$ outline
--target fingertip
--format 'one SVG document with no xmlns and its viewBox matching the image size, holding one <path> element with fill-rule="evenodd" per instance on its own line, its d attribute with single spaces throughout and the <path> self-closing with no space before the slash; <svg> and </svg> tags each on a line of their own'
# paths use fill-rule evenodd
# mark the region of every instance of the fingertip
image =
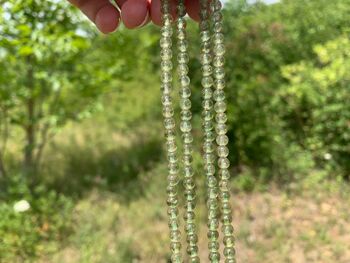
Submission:
<svg viewBox="0 0 350 263">
<path fill-rule="evenodd" d="M 112 6 L 110 5 L 106 5 L 100 9 L 96 15 L 95 22 L 95 23 L 97 27 L 102 33 L 107 34 L 115 31 L 117 28 L 119 24 L 120 19 L 120 15 L 118 11 Z"/>
<path fill-rule="evenodd" d="M 200 21 L 200 13 L 199 15 L 200 6 L 199 1 L 187 0 L 185 0 L 185 4 L 187 13 L 192 19 L 198 22 Z"/>
<path fill-rule="evenodd" d="M 147 0 L 127 0 L 123 5 L 121 9 L 121 18 L 125 26 L 130 29 L 136 28 L 145 25 L 149 20 L 149 4 Z"/>
</svg>

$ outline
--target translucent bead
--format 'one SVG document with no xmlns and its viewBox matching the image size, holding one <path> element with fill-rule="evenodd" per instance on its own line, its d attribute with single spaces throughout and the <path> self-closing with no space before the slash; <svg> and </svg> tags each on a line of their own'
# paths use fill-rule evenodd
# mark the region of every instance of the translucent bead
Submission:
<svg viewBox="0 0 350 263">
<path fill-rule="evenodd" d="M 188 64 L 180 63 L 179 62 L 178 68 L 178 72 L 182 75 L 186 75 L 188 73 L 189 69 L 187 65 Z"/>
<path fill-rule="evenodd" d="M 202 126 L 204 131 L 209 131 L 213 129 L 214 127 L 214 125 L 212 121 L 205 121 Z"/>
<path fill-rule="evenodd" d="M 210 154 L 206 153 L 203 155 L 203 157 L 204 159 L 207 164 L 213 164 L 215 161 L 215 156 L 213 154 L 209 153 Z"/>
<path fill-rule="evenodd" d="M 177 37 L 179 40 L 183 40 L 186 39 L 186 35 L 185 32 L 182 31 L 177 33 Z"/>
<path fill-rule="evenodd" d="M 219 1 L 213 1 L 213 4 L 214 10 L 221 10 L 222 6 L 221 2 Z"/>
<path fill-rule="evenodd" d="M 167 95 L 163 95 L 162 98 L 162 104 L 165 106 L 170 106 L 172 104 L 172 100 L 171 96 Z"/>
<path fill-rule="evenodd" d="M 220 101 L 224 101 L 225 99 L 225 94 L 223 90 L 215 90 L 213 96 L 214 100 L 218 102 Z"/>
<path fill-rule="evenodd" d="M 170 49 L 163 49 L 162 51 L 161 49 L 160 55 L 162 60 L 170 60 L 172 57 L 172 50 Z"/>
<path fill-rule="evenodd" d="M 163 115 L 165 118 L 169 118 L 173 116 L 174 114 L 174 112 L 172 108 L 170 107 L 164 107 L 163 111 Z"/>
<path fill-rule="evenodd" d="M 221 177 L 221 180 L 229 180 L 230 176 L 230 175 L 229 171 L 225 169 L 221 169 L 219 172 L 219 176 Z"/>
<path fill-rule="evenodd" d="M 225 77 L 225 72 L 223 68 L 215 68 L 214 72 L 215 76 L 216 79 L 219 80 L 224 79 Z"/>
<path fill-rule="evenodd" d="M 213 28 L 214 32 L 219 33 L 221 33 L 223 31 L 222 24 L 221 22 L 215 22 Z"/>
<path fill-rule="evenodd" d="M 229 151 L 227 147 L 225 146 L 219 146 L 217 149 L 217 153 L 219 157 L 227 157 L 229 153 Z"/>
<path fill-rule="evenodd" d="M 190 78 L 187 76 L 182 76 L 180 79 L 180 84 L 183 86 L 188 86 L 190 83 Z"/>
<path fill-rule="evenodd" d="M 201 62 L 204 64 L 210 64 L 212 59 L 210 54 L 206 53 L 205 53 L 201 55 Z"/>
<path fill-rule="evenodd" d="M 206 153 L 211 153 L 215 150 L 214 149 L 213 143 L 204 143 L 203 147 L 203 151 Z"/>
<path fill-rule="evenodd" d="M 221 12 L 214 12 L 212 15 L 212 17 L 213 21 L 218 22 L 220 22 L 222 20 L 222 16 Z"/>
<path fill-rule="evenodd" d="M 183 29 L 183 31 L 186 27 L 186 23 L 184 19 L 183 18 L 179 18 L 177 22 L 177 28 L 179 29 Z"/>
<path fill-rule="evenodd" d="M 217 124 L 215 129 L 218 135 L 225 135 L 227 132 L 227 128 L 226 124 L 218 123 L 220 124 Z"/>
<path fill-rule="evenodd" d="M 200 37 L 202 42 L 209 41 L 210 39 L 210 32 L 208 31 L 204 31 L 200 32 Z"/>
<path fill-rule="evenodd" d="M 202 72 L 203 70 L 203 76 L 208 77 L 206 76 L 211 76 L 212 72 L 213 72 L 212 67 L 210 64 L 207 64 L 203 65 Z"/>
<path fill-rule="evenodd" d="M 193 149 L 192 145 L 186 144 L 185 146 L 184 144 L 184 149 L 183 153 L 186 154 L 192 154 Z"/>
<path fill-rule="evenodd" d="M 217 103 L 216 101 L 214 108 L 217 113 L 224 113 L 226 110 L 226 103 L 223 101 L 218 101 Z"/>
<path fill-rule="evenodd" d="M 192 113 L 191 112 L 186 110 L 187 111 L 181 111 L 181 120 L 183 120 L 187 121 L 191 120 L 192 116 Z"/>
<path fill-rule="evenodd" d="M 171 72 L 163 71 L 161 75 L 161 78 L 162 82 L 171 82 L 172 80 L 172 74 L 170 73 Z"/>
<path fill-rule="evenodd" d="M 220 56 L 223 55 L 224 55 L 225 51 L 225 46 L 223 44 L 219 43 L 214 45 L 214 50 L 215 54 Z"/>
<path fill-rule="evenodd" d="M 216 32 L 215 34 L 214 32 L 213 38 L 215 42 L 216 43 L 223 43 L 224 41 L 224 34 L 220 33 L 221 32 Z"/>
<path fill-rule="evenodd" d="M 185 53 L 179 53 L 178 56 L 178 63 L 188 63 L 189 59 L 188 55 Z"/>
<path fill-rule="evenodd" d="M 213 102 L 210 100 L 206 100 L 202 102 L 202 106 L 204 110 L 211 110 L 213 107 Z"/>
<path fill-rule="evenodd" d="M 221 112 L 217 113 L 215 118 L 217 123 L 225 123 L 227 120 L 227 116 L 224 112 Z"/>
<path fill-rule="evenodd" d="M 171 129 L 175 128 L 175 123 L 174 119 L 170 118 L 166 118 L 164 121 L 164 125 L 166 129 Z"/>
<path fill-rule="evenodd" d="M 173 154 L 169 154 L 171 155 L 168 155 L 168 162 L 171 163 L 177 163 L 178 160 L 176 155 Z"/>
<path fill-rule="evenodd" d="M 171 35 L 172 37 L 173 31 L 171 27 L 169 28 L 162 28 L 161 31 L 161 35 L 164 37 L 169 37 L 170 39 Z"/>
<path fill-rule="evenodd" d="M 182 121 L 180 124 L 180 128 L 182 132 L 187 132 L 191 131 L 192 127 L 190 122 L 188 121 Z"/>
<path fill-rule="evenodd" d="M 183 99 L 185 100 L 181 100 L 180 103 L 180 107 L 185 110 L 189 110 L 191 107 L 191 101 L 188 99 Z"/>
<path fill-rule="evenodd" d="M 215 85 L 216 89 L 220 89 L 221 90 L 225 88 L 225 84 L 226 84 L 224 79 L 215 79 Z"/>
<path fill-rule="evenodd" d="M 211 88 L 205 88 L 202 90 L 202 95 L 204 100 L 205 99 L 207 100 L 212 98 L 212 95 L 213 93 Z"/>
<path fill-rule="evenodd" d="M 218 145 L 223 146 L 227 145 L 229 141 L 228 137 L 226 136 L 228 135 L 219 135 L 218 137 L 217 135 L 216 141 Z"/>
<path fill-rule="evenodd" d="M 164 37 L 160 39 L 160 46 L 163 48 L 171 48 L 172 42 L 171 44 L 171 39 L 169 38 L 164 38 Z"/>
<path fill-rule="evenodd" d="M 190 88 L 186 87 L 183 87 L 180 91 L 179 93 L 182 98 L 189 98 L 191 96 L 191 92 Z"/>
<path fill-rule="evenodd" d="M 218 166 L 222 169 L 226 169 L 230 166 L 230 162 L 229 162 L 228 158 L 221 157 L 223 158 L 219 158 L 218 162 Z"/>
<path fill-rule="evenodd" d="M 207 180 L 208 186 L 211 187 L 215 187 L 217 185 L 217 181 L 215 177 L 213 176 L 209 176 Z M 211 168 L 214 169 L 215 172 L 215 167 Z"/>
<path fill-rule="evenodd" d="M 193 138 L 192 134 L 188 133 L 184 133 L 186 134 L 182 134 L 182 138 L 184 143 L 187 144 L 189 144 L 193 142 Z"/>
<path fill-rule="evenodd" d="M 162 70 L 167 71 L 171 71 L 173 66 L 171 61 L 167 60 L 165 60 L 161 62 L 161 66 Z"/>
<path fill-rule="evenodd" d="M 203 78 L 201 83 L 204 88 L 209 88 L 213 85 L 214 81 L 213 83 L 213 78 L 210 76 L 207 76 L 203 77 Z"/>
</svg>

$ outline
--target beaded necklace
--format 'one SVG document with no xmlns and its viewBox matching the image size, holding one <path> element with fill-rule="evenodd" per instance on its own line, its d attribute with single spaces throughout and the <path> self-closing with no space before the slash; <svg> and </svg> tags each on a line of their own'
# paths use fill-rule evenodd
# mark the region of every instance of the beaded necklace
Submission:
<svg viewBox="0 0 350 263">
<path fill-rule="evenodd" d="M 235 263 L 235 256 L 232 217 L 232 210 L 230 204 L 229 177 L 228 142 L 226 120 L 227 122 L 225 97 L 224 46 L 224 36 L 222 30 L 221 0 L 212 0 L 209 7 L 209 0 L 200 0 L 200 23 L 202 86 L 202 115 L 204 172 L 206 176 L 207 192 L 207 206 L 208 246 L 210 262 L 220 262 L 219 219 L 221 215 L 221 227 L 223 238 L 224 248 L 223 252 L 226 263 Z M 161 0 L 161 7 L 163 23 L 160 42 L 161 52 L 161 82 L 163 113 L 168 165 L 168 178 L 167 195 L 168 215 L 170 234 L 171 262 L 183 262 L 181 250 L 181 238 L 179 212 L 179 201 L 178 192 L 180 178 L 177 154 L 176 135 L 176 128 L 174 114 L 174 108 L 172 100 L 172 44 L 173 28 L 169 0 Z M 199 258 L 195 220 L 195 200 L 196 194 L 195 189 L 194 172 L 192 166 L 192 145 L 193 139 L 191 121 L 192 116 L 191 109 L 191 95 L 188 63 L 189 59 L 187 48 L 186 25 L 184 0 L 178 0 L 177 7 L 176 33 L 177 41 L 177 65 L 180 88 L 180 105 L 181 113 L 180 128 L 183 146 L 182 159 L 182 169 L 184 186 L 185 204 L 184 216 L 187 245 L 187 255 L 190 263 L 200 262 Z"/>
</svg>

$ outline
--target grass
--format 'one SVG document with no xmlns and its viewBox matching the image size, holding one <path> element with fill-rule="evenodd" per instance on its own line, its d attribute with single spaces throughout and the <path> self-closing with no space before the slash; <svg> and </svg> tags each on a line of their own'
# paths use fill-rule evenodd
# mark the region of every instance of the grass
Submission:
<svg viewBox="0 0 350 263">
<path fill-rule="evenodd" d="M 21 256 L 6 262 L 73 263 L 100 263 L 169 262 L 167 219 L 165 203 L 166 167 L 163 156 L 161 137 L 156 133 L 147 133 L 148 130 L 158 130 L 149 127 L 132 134 L 111 134 L 108 129 L 92 129 L 89 122 L 77 133 L 77 127 L 68 127 L 48 148 L 40 177 L 47 187 L 65 196 L 72 205 L 70 212 L 69 225 L 59 239 L 41 239 L 36 241 L 39 247 L 44 248 L 35 257 Z M 282 186 L 274 183 L 261 185 L 249 174 L 243 174 L 232 179 L 234 218 L 237 242 L 237 262 L 246 263 L 270 262 L 275 263 L 291 262 L 295 263 L 312 262 L 317 263 L 350 262 L 350 212 L 347 207 L 350 200 L 350 186 L 338 178 L 329 178 L 324 171 L 313 171 L 309 174 Z M 205 191 L 199 191 L 198 218 L 200 239 L 199 239 L 201 262 L 208 262 L 206 250 L 206 210 L 204 205 Z M 200 187 L 204 188 L 204 181 L 197 177 Z M 195 159 L 196 166 L 200 166 L 198 155 Z"/>
</svg>

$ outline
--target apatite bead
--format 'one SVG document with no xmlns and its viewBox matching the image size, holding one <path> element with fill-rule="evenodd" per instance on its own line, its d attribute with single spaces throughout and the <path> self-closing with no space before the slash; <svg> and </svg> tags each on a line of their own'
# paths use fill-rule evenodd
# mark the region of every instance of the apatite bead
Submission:
<svg viewBox="0 0 350 263">
<path fill-rule="evenodd" d="M 184 63 L 179 63 L 178 67 L 178 71 L 180 75 L 185 75 L 187 74 L 189 70 L 188 66 Z"/>
<path fill-rule="evenodd" d="M 172 99 L 170 95 L 163 95 L 162 98 L 162 104 L 165 106 L 170 106 L 172 103 Z"/>
<path fill-rule="evenodd" d="M 172 108 L 168 107 L 164 107 L 163 111 L 163 115 L 165 118 L 169 118 L 173 116 L 174 114 L 174 112 Z"/>
<path fill-rule="evenodd" d="M 211 76 L 211 75 L 213 71 L 213 67 L 209 64 L 204 64 L 206 65 L 203 65 L 202 69 L 202 73 L 205 77 L 206 76 L 205 74 L 209 75 L 207 76 Z"/>
<path fill-rule="evenodd" d="M 180 84 L 183 86 L 188 86 L 190 83 L 190 78 L 187 76 L 182 76 L 180 79 Z"/>
<path fill-rule="evenodd" d="M 214 32 L 219 33 L 221 33 L 223 30 L 222 23 L 218 22 L 215 22 L 213 28 Z"/>
<path fill-rule="evenodd" d="M 160 46 L 163 48 L 171 48 L 171 39 L 169 38 L 161 38 L 160 41 Z"/>
<path fill-rule="evenodd" d="M 189 59 L 188 55 L 185 53 L 179 53 L 178 56 L 178 63 L 188 63 Z"/>
<path fill-rule="evenodd" d="M 225 88 L 226 83 L 224 79 L 215 79 L 215 88 L 219 90 L 219 89 L 221 90 Z"/>
<path fill-rule="evenodd" d="M 168 162 L 171 163 L 177 163 L 178 160 L 176 154 L 170 153 L 172 154 L 168 154 Z"/>
<path fill-rule="evenodd" d="M 172 58 L 172 50 L 170 49 L 164 49 L 166 50 L 161 50 L 160 55 L 161 55 L 161 59 L 164 60 L 168 60 Z"/>
<path fill-rule="evenodd" d="M 227 128 L 226 124 L 220 123 L 219 122 L 216 126 L 216 131 L 218 135 L 225 135 L 227 132 Z"/>
<path fill-rule="evenodd" d="M 184 87 L 179 91 L 181 92 L 179 92 L 181 97 L 184 98 L 189 98 L 191 94 L 191 92 L 190 88 Z"/>
<path fill-rule="evenodd" d="M 223 90 L 215 90 L 213 94 L 213 97 L 215 101 L 220 102 L 225 100 L 225 94 Z"/>
<path fill-rule="evenodd" d="M 219 135 L 218 137 L 217 135 L 216 141 L 218 145 L 223 146 L 227 145 L 229 141 L 228 137 L 226 136 L 228 135 Z"/>
<path fill-rule="evenodd" d="M 220 113 L 217 113 L 215 118 L 217 123 L 226 123 L 227 119 L 227 115 L 223 112 L 218 112 Z"/>
<path fill-rule="evenodd" d="M 213 21 L 218 22 L 220 22 L 222 20 L 222 16 L 221 12 L 214 12 L 212 15 L 212 17 Z"/>
<path fill-rule="evenodd" d="M 164 121 L 165 128 L 167 129 L 171 129 L 175 128 L 175 122 L 173 118 L 166 118 Z"/>
<path fill-rule="evenodd" d="M 218 162 L 218 166 L 222 169 L 227 169 L 229 167 L 230 163 L 228 159 L 229 158 L 221 157 L 223 158 L 219 158 Z"/>
<path fill-rule="evenodd" d="M 173 66 L 171 61 L 167 60 L 165 60 L 161 62 L 161 66 L 162 70 L 166 71 L 170 71 L 172 70 L 172 66 Z"/>
<path fill-rule="evenodd" d="M 202 106 L 204 110 L 211 110 L 213 107 L 213 101 L 209 100 L 205 100 L 202 102 Z"/>
<path fill-rule="evenodd" d="M 203 99 L 207 100 L 212 98 L 212 95 L 213 93 L 211 88 L 204 88 L 202 91 L 202 93 Z"/>
<path fill-rule="evenodd" d="M 193 148 L 191 144 L 185 144 L 183 148 L 184 152 L 184 154 L 192 154 Z"/>
<path fill-rule="evenodd" d="M 187 144 L 191 144 L 193 141 L 193 137 L 191 133 L 184 133 L 183 135 L 182 133 L 182 138 L 184 143 Z"/>
<path fill-rule="evenodd" d="M 187 121 L 191 120 L 192 116 L 192 113 L 189 111 L 181 111 L 181 120 L 183 120 Z"/>
<path fill-rule="evenodd" d="M 209 142 L 205 142 L 203 146 L 203 151 L 206 153 L 211 153 L 215 150 L 214 149 L 213 143 Z"/>
<path fill-rule="evenodd" d="M 224 55 L 225 51 L 225 48 L 223 44 L 219 43 L 218 43 L 214 45 L 214 52 L 219 56 Z"/>
<path fill-rule="evenodd" d="M 219 157 L 227 157 L 229 153 L 229 151 L 227 147 L 225 146 L 220 146 L 218 147 L 217 148 L 217 153 Z"/>
<path fill-rule="evenodd" d="M 191 101 L 188 99 L 184 99 L 180 101 L 180 107 L 183 109 L 189 110 L 191 107 Z"/>
<path fill-rule="evenodd" d="M 215 67 L 214 70 L 215 78 L 218 79 L 224 79 L 225 75 L 225 73 L 224 68 L 220 67 Z"/>
<path fill-rule="evenodd" d="M 213 78 L 210 76 L 205 76 L 204 78 L 203 76 L 202 83 L 201 81 L 203 87 L 205 88 L 209 88 L 212 87 L 213 83 L 214 84 Z"/>
<path fill-rule="evenodd" d="M 216 44 L 220 43 L 224 43 L 224 34 L 220 32 L 216 32 L 215 34 L 214 32 L 213 39 L 215 44 L 218 43 Z"/>
<path fill-rule="evenodd" d="M 164 71 L 163 72 L 161 76 L 161 80 L 164 82 L 171 82 L 172 80 L 172 74 L 170 72 Z"/>
<path fill-rule="evenodd" d="M 201 33 L 200 31 L 200 36 L 202 43 L 204 43 L 210 40 L 210 32 L 208 31 L 202 31 Z"/>
<path fill-rule="evenodd" d="M 188 121 L 182 121 L 180 124 L 180 130 L 183 132 L 187 132 L 191 131 L 192 127 L 190 122 Z"/>
</svg>

